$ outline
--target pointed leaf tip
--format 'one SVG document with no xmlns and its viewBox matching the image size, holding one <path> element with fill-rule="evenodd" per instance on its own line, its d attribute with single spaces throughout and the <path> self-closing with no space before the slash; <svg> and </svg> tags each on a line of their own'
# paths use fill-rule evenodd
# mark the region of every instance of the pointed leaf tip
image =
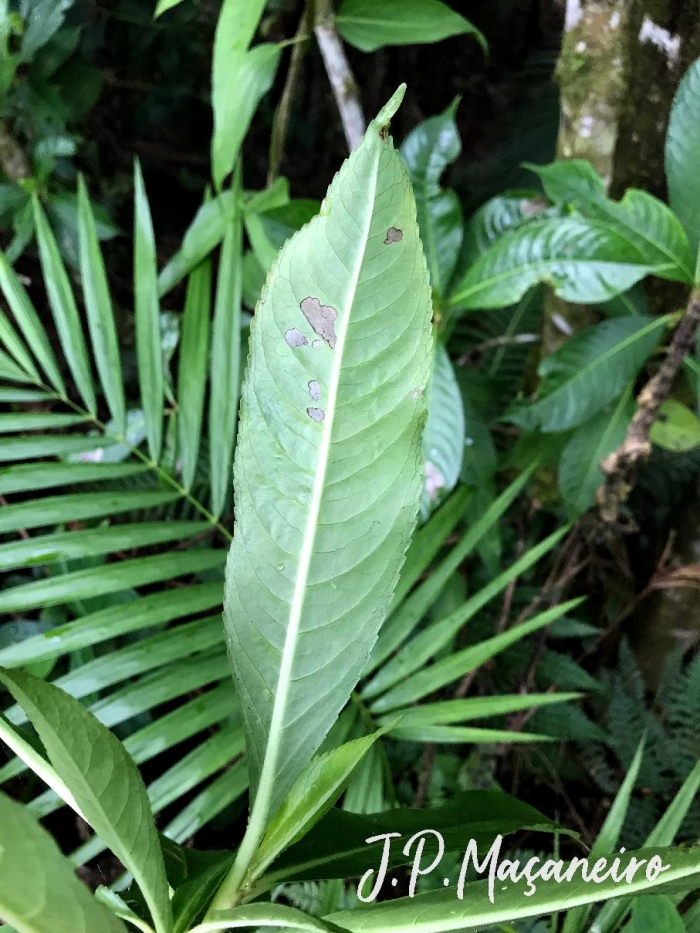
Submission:
<svg viewBox="0 0 700 933">
<path fill-rule="evenodd" d="M 397 89 L 389 100 L 380 111 L 373 123 L 381 130 L 387 127 L 400 106 L 403 100 L 407 87 L 406 83 L 402 83 Z"/>
</svg>

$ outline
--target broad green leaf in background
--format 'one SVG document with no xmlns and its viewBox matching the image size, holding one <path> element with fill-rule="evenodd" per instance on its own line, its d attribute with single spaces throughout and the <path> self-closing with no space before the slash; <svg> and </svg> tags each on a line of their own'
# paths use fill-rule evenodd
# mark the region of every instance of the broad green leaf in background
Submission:
<svg viewBox="0 0 700 933">
<path fill-rule="evenodd" d="M 654 884 L 648 881 L 643 867 L 637 871 L 631 883 L 620 883 L 608 878 L 597 884 L 584 881 L 579 870 L 571 882 L 559 883 L 554 879 L 545 881 L 537 880 L 535 893 L 524 896 L 529 884 L 525 878 L 515 883 L 509 879 L 506 885 L 496 882 L 493 903 L 489 900 L 489 885 L 485 880 L 464 884 L 464 897 L 459 901 L 456 889 L 452 888 L 365 906 L 360 910 L 346 910 L 330 914 L 327 919 L 354 933 L 448 933 L 479 929 L 500 923 L 540 916 L 586 904 L 597 903 L 638 893 L 649 893 L 671 881 L 685 881 L 689 890 L 700 884 L 700 848 L 656 848 L 626 852 L 620 859 L 620 872 L 624 871 L 632 858 L 647 859 L 659 854 L 667 868 Z"/>
<path fill-rule="evenodd" d="M 444 295 L 455 268 L 463 238 L 463 219 L 461 205 L 455 191 L 442 189 L 440 179 L 447 167 L 457 159 L 461 151 L 461 141 L 455 120 L 456 100 L 445 112 L 421 123 L 405 139 L 400 150 L 409 172 L 416 200 L 419 228 L 426 255 L 433 292 L 438 298 Z"/>
<path fill-rule="evenodd" d="M 146 423 L 149 453 L 153 461 L 157 462 L 161 454 L 164 404 L 164 376 L 161 346 L 161 328 L 159 310 L 156 249 L 151 215 L 139 162 L 135 162 L 134 186 L 135 194 L 134 237 L 134 287 L 136 343 L 141 403 Z"/>
<path fill-rule="evenodd" d="M 421 436 L 432 345 L 428 275 L 416 224 L 415 205 L 405 167 L 386 132 L 405 90 L 402 86 L 368 129 L 363 141 L 337 174 L 319 215 L 288 242 L 273 268 L 252 324 L 252 348 L 244 390 L 235 464 L 236 530 L 226 572 L 225 623 L 232 664 L 244 714 L 254 803 L 250 822 L 229 889 L 235 892 L 268 823 L 344 706 L 364 667 L 387 610 L 416 518 L 422 475 Z"/>
<path fill-rule="evenodd" d="M 351 45 L 364 52 L 372 52 L 387 45 L 402 45 L 438 42 L 449 37 L 464 34 L 472 34 L 485 49 L 486 43 L 484 37 L 471 23 L 440 0 L 411 0 L 410 4 L 404 0 L 343 0 L 336 18 L 337 27 L 342 37 Z"/>
<path fill-rule="evenodd" d="M 660 406 L 659 411 L 650 431 L 650 440 L 659 447 L 677 452 L 692 450 L 700 445 L 700 420 L 688 407 L 675 400 L 667 400 Z"/>
<path fill-rule="evenodd" d="M 266 43 L 249 50 L 265 5 L 265 0 L 249 0 L 245 3 L 235 0 L 224 0 L 219 17 L 215 36 L 212 71 L 212 105 L 214 113 L 214 130 L 212 138 L 212 173 L 216 189 L 220 190 L 226 176 L 231 173 L 238 158 L 239 150 L 259 102 L 272 84 L 280 56 L 280 46 Z"/>
<path fill-rule="evenodd" d="M 89 824 L 135 878 L 149 907 L 157 933 L 169 933 L 172 927 L 172 915 L 161 850 L 145 788 L 135 765 L 121 742 L 78 702 L 57 687 L 17 670 L 0 669 L 0 679 L 27 714 L 41 739 L 51 763 L 72 794 Z"/>
<path fill-rule="evenodd" d="M 450 306 L 456 309 L 471 310 L 505 307 L 518 301 L 530 287 L 540 282 L 548 283 L 562 299 L 577 303 L 596 303 L 605 301 L 629 288 L 645 276 L 657 272 L 662 275 L 668 264 L 650 264 L 631 241 L 600 220 L 573 217 L 547 218 L 518 226 L 503 236 L 469 268 L 450 296 Z"/>
<path fill-rule="evenodd" d="M 700 281 L 700 173 L 697 168 L 700 163 L 700 60 L 697 60 L 685 74 L 676 93 L 671 112 L 666 142 L 665 159 L 670 205 L 688 234 L 693 260 L 695 282 Z"/>
<path fill-rule="evenodd" d="M 637 247 L 647 263 L 664 270 L 664 277 L 687 283 L 693 283 L 693 263 L 686 234 L 678 219 L 665 204 L 642 190 L 629 189 L 619 203 L 607 197 L 603 180 L 589 163 L 581 160 L 554 162 L 549 166 L 531 167 L 540 176 L 547 196 L 559 204 L 576 207 L 584 216 L 599 220 L 627 239 Z"/>
<path fill-rule="evenodd" d="M 538 192 L 532 191 L 524 191 L 516 193 L 500 195 L 489 200 L 471 215 L 465 225 L 463 244 L 460 259 L 459 268 L 464 271 L 509 231 L 530 221 L 533 217 L 541 219 L 552 214 L 553 209 L 549 208 Z"/>
<path fill-rule="evenodd" d="M 63 855 L 50 835 L 40 826 L 23 805 L 0 793 L 0 915 L 6 923 L 11 923 L 18 933 L 127 933 L 124 925 L 102 905 L 98 903 L 82 882 L 76 877 L 73 867 Z"/>
<path fill-rule="evenodd" d="M 682 918 L 670 897 L 663 894 L 634 898 L 630 928 L 626 929 L 626 933 L 669 933 L 686 933 L 686 927 Z"/>
<path fill-rule="evenodd" d="M 578 516 L 593 506 L 597 489 L 604 483 L 604 476 L 600 468 L 600 462 L 621 444 L 636 408 L 629 388 L 622 394 L 612 410 L 604 410 L 580 426 L 568 442 L 561 455 L 558 474 L 559 488 L 571 517 Z"/>
<path fill-rule="evenodd" d="M 427 390 L 428 420 L 423 434 L 424 484 L 421 507 L 424 519 L 454 487 L 459 480 L 465 443 L 465 419 L 461 393 L 456 381 L 451 362 L 443 345 L 436 343 L 433 359 L 433 368 Z"/>
<path fill-rule="evenodd" d="M 106 272 L 97 234 L 94 216 L 85 184 L 81 176 L 79 180 L 78 208 L 79 214 L 79 247 L 82 284 L 89 329 L 98 372 L 115 425 L 117 433 L 123 434 L 126 428 L 124 390 L 118 340 L 116 332 L 114 315 Z"/>
<path fill-rule="evenodd" d="M 501 791 L 474 790 L 458 793 L 445 805 L 426 809 L 403 808 L 359 815 L 336 808 L 330 810 L 303 838 L 288 849 L 277 859 L 264 879 L 265 887 L 289 880 L 347 878 L 362 875 L 368 868 L 378 866 L 383 845 L 381 841 L 367 845 L 366 838 L 390 832 L 400 832 L 406 841 L 415 833 L 428 827 L 439 830 L 443 836 L 446 852 L 464 851 L 466 839 L 475 838 L 480 845 L 490 846 L 498 833 L 508 834 L 527 827 L 537 828 L 550 833 L 557 826 L 533 807 Z M 409 863 L 412 859 L 403 852 L 403 845 L 398 844 L 390 849 L 390 867 Z M 436 852 L 436 840 L 427 836 L 424 857 L 427 863 Z"/>
<path fill-rule="evenodd" d="M 655 318 L 640 316 L 612 319 L 590 327 L 568 340 L 540 364 L 539 374 L 542 379 L 538 400 L 528 405 L 518 402 L 506 412 L 505 418 L 525 428 L 539 427 L 544 432 L 561 431 L 581 425 L 618 397 L 637 374 L 661 339 L 669 320 L 668 316 Z"/>
</svg>

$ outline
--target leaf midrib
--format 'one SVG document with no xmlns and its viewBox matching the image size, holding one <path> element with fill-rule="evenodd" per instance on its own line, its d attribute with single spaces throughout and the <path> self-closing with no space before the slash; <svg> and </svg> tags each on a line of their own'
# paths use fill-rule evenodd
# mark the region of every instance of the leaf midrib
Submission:
<svg viewBox="0 0 700 933">
<path fill-rule="evenodd" d="M 366 215 L 363 219 L 362 234 L 356 255 L 356 261 L 345 298 L 338 316 L 339 324 L 328 391 L 328 400 L 319 450 L 318 464 L 312 488 L 311 500 L 300 553 L 297 573 L 290 611 L 267 746 L 251 820 L 251 825 L 257 817 L 260 832 L 267 820 L 280 751 L 282 731 L 286 714 L 294 664 L 310 569 L 312 560 L 329 459 L 345 345 L 370 231 L 377 186 L 380 149 L 373 157 L 372 187 L 371 195 L 366 202 Z"/>
</svg>

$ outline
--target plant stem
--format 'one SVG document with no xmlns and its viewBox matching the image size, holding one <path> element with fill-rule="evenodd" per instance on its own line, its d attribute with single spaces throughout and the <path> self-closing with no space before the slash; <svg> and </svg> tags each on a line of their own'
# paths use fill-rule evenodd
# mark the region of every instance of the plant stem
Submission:
<svg viewBox="0 0 700 933">
<path fill-rule="evenodd" d="M 307 0 L 296 32 L 284 89 L 274 118 L 271 136 L 267 185 L 271 186 L 278 175 L 281 162 L 283 157 L 288 127 L 293 99 L 303 60 L 306 54 L 308 46 L 308 36 L 311 19 L 311 0 Z"/>
<path fill-rule="evenodd" d="M 667 398 L 685 358 L 693 349 L 700 320 L 700 289 L 695 289 L 691 295 L 685 312 L 673 335 L 662 365 L 646 384 L 637 398 L 637 409 L 622 444 L 599 465 L 606 478 L 605 483 L 598 492 L 598 502 L 601 516 L 605 522 L 616 521 L 620 505 L 626 500 L 634 485 L 636 468 L 647 459 L 651 451 L 650 431 L 662 404 Z"/>
<path fill-rule="evenodd" d="M 314 30 L 327 73 L 337 105 L 348 146 L 351 152 L 358 146 L 365 132 L 366 124 L 359 97 L 359 89 L 351 70 L 339 35 L 336 28 L 334 14 L 329 0 L 316 0 Z"/>
</svg>

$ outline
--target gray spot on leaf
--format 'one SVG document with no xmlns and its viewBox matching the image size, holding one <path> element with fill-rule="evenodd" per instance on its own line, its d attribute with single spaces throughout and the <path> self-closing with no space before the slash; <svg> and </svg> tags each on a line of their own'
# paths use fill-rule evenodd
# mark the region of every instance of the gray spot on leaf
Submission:
<svg viewBox="0 0 700 933">
<path fill-rule="evenodd" d="M 301 310 L 315 333 L 325 341 L 332 350 L 336 347 L 336 337 L 334 326 L 338 313 L 333 307 L 321 305 L 319 299 L 314 297 L 306 297 L 300 304 Z"/>
<path fill-rule="evenodd" d="M 307 408 L 306 412 L 309 417 L 316 422 L 322 422 L 325 418 L 325 411 L 321 409 L 317 408 Z"/>
<path fill-rule="evenodd" d="M 285 334 L 285 340 L 290 347 L 300 347 L 308 344 L 308 342 L 305 336 L 296 328 L 290 328 Z"/>
<path fill-rule="evenodd" d="M 322 347 L 323 345 L 323 341 L 318 339 L 314 339 L 311 344 L 312 349 L 318 349 Z"/>
<path fill-rule="evenodd" d="M 319 399 L 321 395 L 321 388 L 319 383 L 315 380 L 311 380 L 308 384 L 308 389 L 310 397 L 315 401 Z"/>
<path fill-rule="evenodd" d="M 384 242 L 385 245 L 389 245 L 393 243 L 400 242 L 403 238 L 403 231 L 400 229 L 395 227 L 391 227 L 387 232 Z"/>
</svg>

